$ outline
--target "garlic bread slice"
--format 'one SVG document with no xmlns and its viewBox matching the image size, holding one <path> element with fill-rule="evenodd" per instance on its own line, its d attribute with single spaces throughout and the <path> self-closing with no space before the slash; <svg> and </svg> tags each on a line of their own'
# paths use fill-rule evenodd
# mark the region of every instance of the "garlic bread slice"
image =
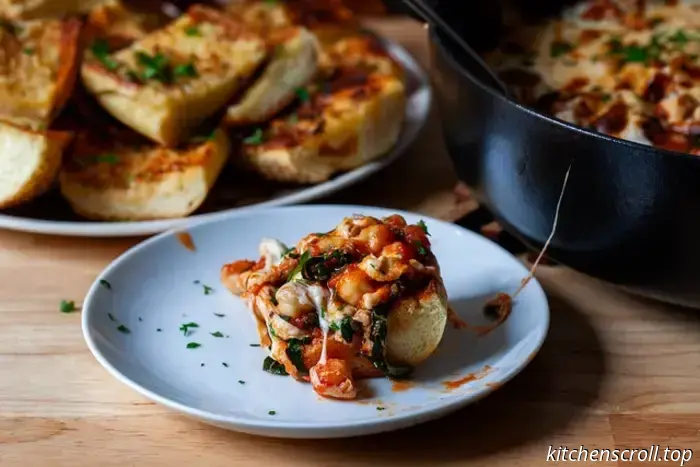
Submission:
<svg viewBox="0 0 700 467">
<path fill-rule="evenodd" d="M 170 149 L 121 133 L 106 140 L 103 133 L 78 135 L 73 153 L 68 157 L 59 177 L 61 192 L 76 213 L 89 219 L 111 221 L 131 221 L 186 217 L 199 208 L 214 184 L 229 156 L 230 144 L 224 131 L 217 129 L 210 136 L 199 142 L 180 149 Z"/>
<path fill-rule="evenodd" d="M 53 183 L 60 169 L 63 152 L 71 139 L 71 133 L 50 131 L 34 131 L 5 122 L 0 121 L 0 208 L 6 208 L 18 205 L 31 200 L 44 193 Z"/>
<path fill-rule="evenodd" d="M 405 105 L 405 91 L 403 82 L 394 76 L 377 74 L 359 74 L 338 77 L 335 83 L 330 83 L 330 90 L 313 95 L 296 113 L 286 118 L 273 120 L 267 129 L 258 129 L 244 141 L 241 162 L 266 178 L 275 181 L 297 183 L 319 183 L 327 180 L 336 173 L 353 169 L 381 156 L 391 149 L 397 141 L 404 121 Z"/>
<path fill-rule="evenodd" d="M 206 7 L 194 6 L 184 15 L 163 28 L 148 35 L 130 46 L 115 53 L 107 53 L 104 49 L 92 50 L 81 70 L 84 85 L 107 111 L 123 123 L 156 142 L 173 147 L 187 139 L 190 131 L 227 104 L 241 88 L 244 83 L 265 60 L 268 51 L 265 42 L 259 35 L 247 30 L 242 23 L 220 12 Z"/>
<path fill-rule="evenodd" d="M 91 9 L 106 2 L 108 0 L 0 0 L 0 15 L 7 18 L 22 19 L 59 18 L 74 15 L 80 15 L 88 13 Z"/>
<path fill-rule="evenodd" d="M 226 123 L 230 125 L 247 125 L 261 123 L 271 118 L 294 101 L 297 89 L 306 85 L 316 74 L 318 67 L 318 60 L 319 44 L 314 35 L 303 27 L 284 29 L 272 35 L 271 43 L 274 47 L 272 56 L 263 73 L 243 95 L 238 102 L 228 108 L 225 119 Z"/>
<path fill-rule="evenodd" d="M 0 28 L 0 120 L 37 130 L 46 129 L 69 98 L 73 89 L 77 72 L 78 46 L 81 24 L 76 20 L 36 20 L 21 22 L 3 22 Z"/>
</svg>

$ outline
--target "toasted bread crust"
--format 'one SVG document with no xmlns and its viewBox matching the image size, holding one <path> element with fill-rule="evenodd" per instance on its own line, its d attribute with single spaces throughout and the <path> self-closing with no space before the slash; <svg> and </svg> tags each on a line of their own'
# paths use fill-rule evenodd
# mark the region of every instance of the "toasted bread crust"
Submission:
<svg viewBox="0 0 700 467">
<path fill-rule="evenodd" d="M 60 169 L 64 150 L 72 138 L 71 134 L 66 132 L 46 131 L 35 131 L 27 129 L 5 122 L 0 122 L 0 208 L 6 208 L 19 205 L 28 202 L 41 195 L 51 187 Z"/>
<path fill-rule="evenodd" d="M 184 217 L 195 211 L 202 203 L 216 180 L 228 157 L 230 146 L 228 139 L 222 130 L 216 130 L 211 139 L 179 150 L 174 150 L 156 146 L 151 143 L 139 144 L 132 142 L 94 145 L 86 135 L 81 135 L 76 143 L 74 152 L 68 159 L 60 175 L 61 192 L 78 214 L 91 219 L 112 221 L 139 220 Z"/>
</svg>

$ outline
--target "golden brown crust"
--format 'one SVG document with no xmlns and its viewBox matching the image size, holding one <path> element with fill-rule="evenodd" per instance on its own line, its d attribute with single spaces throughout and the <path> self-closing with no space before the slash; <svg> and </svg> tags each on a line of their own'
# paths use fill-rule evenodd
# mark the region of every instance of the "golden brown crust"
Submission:
<svg viewBox="0 0 700 467">
<path fill-rule="evenodd" d="M 79 41 L 81 26 L 81 22 L 75 19 L 63 20 L 39 20 L 24 22 L 7 23 L 6 27 L 0 28 L 0 48 L 2 52 L 0 56 L 0 119 L 35 129 L 46 129 L 69 98 L 73 90 L 77 71 Z"/>
</svg>

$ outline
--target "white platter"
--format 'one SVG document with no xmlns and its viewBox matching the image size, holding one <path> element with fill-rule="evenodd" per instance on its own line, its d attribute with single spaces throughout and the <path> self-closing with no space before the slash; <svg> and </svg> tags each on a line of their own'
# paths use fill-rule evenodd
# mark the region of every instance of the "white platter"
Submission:
<svg viewBox="0 0 700 467">
<path fill-rule="evenodd" d="M 195 214 L 187 218 L 150 221 L 128 222 L 100 222 L 81 220 L 71 214 L 66 216 L 68 220 L 53 217 L 55 210 L 53 205 L 40 209 L 40 215 L 33 214 L 31 205 L 13 214 L 0 212 L 0 228 L 27 232 L 69 236 L 92 237 L 119 237 L 151 235 L 175 228 L 180 228 L 197 222 L 225 217 L 231 212 L 243 212 L 261 208 L 294 204 L 306 202 L 327 196 L 361 181 L 391 164 L 410 147 L 426 123 L 432 103 L 432 91 L 427 74 L 411 55 L 397 43 L 381 38 L 382 42 L 389 52 L 405 68 L 408 93 L 406 112 L 406 120 L 397 144 L 390 153 L 377 160 L 358 168 L 335 177 L 327 182 L 312 186 L 280 190 L 264 199 L 247 205 L 218 208 L 213 212 Z M 51 212 L 52 219 L 41 218 L 43 212 Z M 59 206 L 58 211 L 69 211 L 62 201 Z M 45 196 L 61 197 L 58 193 L 53 192 Z"/>
<path fill-rule="evenodd" d="M 402 428 L 445 415 L 489 394 L 523 369 L 538 351 L 547 333 L 549 318 L 547 299 L 539 284 L 533 280 L 517 298 L 511 316 L 496 330 L 481 338 L 470 330 L 448 327 L 438 351 L 415 372 L 410 384 L 398 388 L 388 379 L 366 380 L 367 399 L 345 402 L 320 399 L 309 385 L 261 371 L 266 351 L 256 346 L 257 335 L 252 317 L 242 302 L 219 285 L 219 270 L 224 263 L 243 258 L 256 258 L 260 238 L 273 236 L 291 245 L 310 232 L 331 230 L 343 217 L 358 213 L 382 217 L 395 211 L 357 206 L 319 206 L 273 208 L 232 214 L 187 229 L 197 249 L 193 252 L 182 246 L 175 231 L 162 234 L 137 245 L 112 263 L 96 280 L 84 301 L 82 321 L 84 337 L 95 358 L 116 378 L 152 400 L 207 423 L 237 431 L 266 436 L 297 438 L 325 438 L 357 436 Z M 423 217 L 429 228 L 434 252 L 438 258 L 452 307 L 468 324 L 484 324 L 483 305 L 499 291 L 513 293 L 528 270 L 515 258 L 491 241 L 453 224 Z M 193 322 L 199 325 L 188 337 L 179 330 L 180 325 Z M 399 212 L 414 224 L 421 216 Z M 189 342 L 202 344 L 199 348 L 187 349 Z M 213 293 L 204 294 L 204 285 L 213 287 Z M 130 332 L 120 332 L 118 326 L 125 326 Z M 470 381 L 470 375 L 481 376 Z"/>
</svg>

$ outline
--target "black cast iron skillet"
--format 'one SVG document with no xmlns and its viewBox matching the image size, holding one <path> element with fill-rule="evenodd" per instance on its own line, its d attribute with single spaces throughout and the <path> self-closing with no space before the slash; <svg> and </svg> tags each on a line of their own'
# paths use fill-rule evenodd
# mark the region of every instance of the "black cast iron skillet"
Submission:
<svg viewBox="0 0 700 467">
<path fill-rule="evenodd" d="M 440 31 L 431 31 L 434 84 L 448 150 L 460 178 L 473 188 L 479 200 L 487 206 L 507 230 L 535 249 L 539 249 L 548 238 L 567 167 L 572 163 L 571 175 L 562 205 L 557 233 L 548 252 L 550 258 L 584 273 L 615 284 L 626 286 L 639 293 L 678 303 L 700 306 L 700 157 L 656 149 L 595 133 L 533 111 L 482 84 L 479 71 Z M 433 1 L 433 5 L 464 37 L 475 50 L 484 52 L 498 43 L 503 30 L 498 0 L 486 2 Z M 523 1 L 532 17 L 555 13 L 563 2 Z"/>
</svg>

